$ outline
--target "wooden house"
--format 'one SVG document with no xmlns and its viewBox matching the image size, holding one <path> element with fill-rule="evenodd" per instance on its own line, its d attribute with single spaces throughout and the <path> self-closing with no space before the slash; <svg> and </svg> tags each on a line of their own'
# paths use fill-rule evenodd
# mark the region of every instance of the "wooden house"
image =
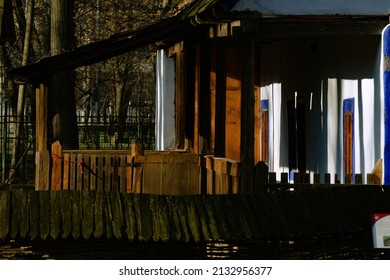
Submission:
<svg viewBox="0 0 390 280">
<path fill-rule="evenodd" d="M 147 45 L 153 45 L 157 51 L 157 89 L 156 100 L 157 146 L 159 150 L 175 150 L 170 157 L 159 157 L 159 167 L 152 170 L 164 182 L 164 159 L 174 166 L 177 177 L 185 177 L 187 172 L 194 172 L 186 178 L 197 183 L 185 193 L 224 193 L 253 192 L 260 186 L 255 183 L 257 177 L 261 182 L 264 171 L 274 174 L 274 180 L 287 182 L 289 174 L 304 174 L 301 179 L 314 178 L 314 174 L 333 174 L 343 183 L 345 177 L 354 178 L 356 174 L 371 173 L 377 161 L 384 158 L 384 184 L 390 183 L 390 138 L 388 134 L 390 123 L 386 113 L 390 105 L 389 72 L 388 62 L 390 35 L 386 28 L 389 20 L 390 4 L 385 0 L 365 1 L 343 1 L 323 0 L 319 3 L 308 0 L 291 1 L 251 0 L 200 0 L 194 2 L 177 15 L 139 30 L 117 34 L 105 40 L 80 47 L 71 52 L 48 58 L 13 71 L 16 79 L 41 83 L 37 91 L 37 185 L 49 188 L 48 170 L 50 159 L 46 130 L 47 122 L 45 118 L 46 98 L 50 91 L 45 82 L 51 73 L 93 63 Z M 178 172 L 175 154 L 182 156 L 184 152 L 197 158 L 198 172 L 192 168 Z M 133 173 L 137 158 L 132 157 L 126 163 Z M 157 193 L 170 193 L 163 189 Z"/>
<path fill-rule="evenodd" d="M 386 120 L 387 88 L 382 85 L 383 71 L 387 71 L 387 55 L 381 55 L 383 45 L 386 53 L 387 33 L 382 31 L 387 27 L 390 7 L 385 1 L 345 1 L 341 3 L 328 0 L 320 3 L 309 1 L 219 1 L 212 8 L 194 17 L 198 26 L 210 26 L 205 37 L 182 41 L 160 51 L 158 57 L 158 99 L 161 108 L 159 117 L 164 120 L 159 130 L 162 134 L 158 139 L 161 149 L 167 148 L 174 141 L 176 147 L 192 149 L 194 153 L 209 154 L 217 161 L 224 159 L 240 162 L 241 172 L 240 191 L 251 192 L 259 186 L 253 182 L 260 174 L 256 174 L 265 163 L 269 171 L 275 173 L 277 181 L 295 180 L 311 182 L 317 180 L 315 174 L 319 173 L 323 183 L 326 174 L 332 174 L 331 183 L 353 183 L 357 177 L 359 182 L 367 183 L 366 177 L 357 175 L 376 172 L 381 181 L 381 163 L 384 158 L 384 183 L 388 184 L 389 164 L 387 132 L 390 128 Z M 172 115 L 165 107 L 175 104 L 176 114 Z"/>
</svg>

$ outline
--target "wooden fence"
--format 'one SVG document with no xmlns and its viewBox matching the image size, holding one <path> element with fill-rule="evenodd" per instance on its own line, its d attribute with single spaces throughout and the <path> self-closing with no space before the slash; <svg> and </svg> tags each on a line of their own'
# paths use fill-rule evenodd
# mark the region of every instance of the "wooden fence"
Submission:
<svg viewBox="0 0 390 280">
<path fill-rule="evenodd" d="M 163 194 L 167 195 L 196 194 L 200 193 L 199 155 L 190 154 L 178 151 L 138 151 L 135 149 L 132 151 L 126 151 L 112 150 L 108 151 L 100 150 L 63 150 L 59 142 L 55 142 L 52 146 L 51 181 L 50 186 L 50 190 L 82 190 L 84 189 L 102 191 L 114 191 L 136 193 Z"/>
<path fill-rule="evenodd" d="M 25 238 L 30 240 L 51 238 L 56 239 L 65 239 L 69 238 L 80 239 L 100 238 L 154 241 L 190 242 L 226 240 L 275 240 L 313 236 L 320 234 L 349 234 L 356 231 L 371 231 L 371 213 L 390 213 L 390 188 L 385 187 L 361 185 L 326 188 L 300 188 L 293 191 L 286 191 L 275 188 L 267 193 L 261 193 L 230 195 L 194 195 L 170 196 L 113 192 L 103 192 L 86 190 L 48 191 L 38 191 L 18 189 L 7 191 L 0 191 L 0 239 L 8 239 Z"/>
<path fill-rule="evenodd" d="M 142 193 L 168 195 L 213 194 L 235 194 L 240 193 L 241 175 L 241 163 L 224 158 L 215 157 L 210 155 L 204 156 L 196 154 L 191 154 L 184 151 L 145 151 L 135 144 L 131 151 L 113 150 L 108 151 L 100 150 L 62 150 L 61 145 L 57 142 L 52 145 L 51 177 L 50 190 L 80 190 L 115 191 L 133 193 Z M 281 173 L 278 182 L 276 172 L 268 172 L 268 168 L 265 164 L 255 166 L 255 184 L 253 192 L 263 191 L 276 186 L 289 188 L 293 186 L 290 181 L 288 173 Z M 338 185 L 339 181 L 336 176 L 331 180 L 331 174 L 324 174 L 322 178 L 319 174 L 295 173 L 293 183 L 296 186 L 303 184 L 310 184 L 314 186 L 323 185 Z M 353 181 L 351 174 L 345 177 L 344 184 L 354 184 L 359 185 L 363 182 L 361 174 L 355 174 Z M 376 173 L 367 174 L 366 185 L 381 185 L 381 180 Z"/>
<path fill-rule="evenodd" d="M 240 163 L 236 161 L 230 160 L 225 158 L 221 158 L 212 156 L 205 156 L 204 159 L 203 166 L 206 170 L 206 188 L 207 194 L 236 194 L 240 192 Z"/>
</svg>

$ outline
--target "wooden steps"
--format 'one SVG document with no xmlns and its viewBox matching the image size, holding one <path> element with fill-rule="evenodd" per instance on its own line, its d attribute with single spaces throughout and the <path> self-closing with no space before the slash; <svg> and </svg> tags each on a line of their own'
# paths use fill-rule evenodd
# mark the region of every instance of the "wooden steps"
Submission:
<svg viewBox="0 0 390 280">
<path fill-rule="evenodd" d="M 268 193 L 261 193 L 233 195 L 205 195 L 171 196 L 140 194 L 129 194 L 116 192 L 82 191 L 73 190 L 61 191 L 38 191 L 18 189 L 7 191 L 0 191 L 0 239 L 25 239 L 29 240 L 42 239 L 113 239 L 134 241 L 195 242 L 225 240 L 286 239 L 292 237 L 345 233 L 370 229 L 370 214 L 376 212 L 390 212 L 390 189 L 386 187 L 370 186 L 345 186 L 338 188 L 304 188 L 293 191 L 276 191 Z"/>
</svg>

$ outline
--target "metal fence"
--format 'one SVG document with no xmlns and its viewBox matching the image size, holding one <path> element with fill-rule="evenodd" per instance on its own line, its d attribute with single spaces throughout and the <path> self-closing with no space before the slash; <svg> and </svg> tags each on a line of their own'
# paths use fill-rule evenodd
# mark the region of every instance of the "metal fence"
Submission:
<svg viewBox="0 0 390 280">
<path fill-rule="evenodd" d="M 154 150 L 155 146 L 154 104 L 150 103 L 145 103 L 137 108 L 128 108 L 127 116 L 119 117 L 106 114 L 91 114 L 87 117 L 81 110 L 77 110 L 79 145 L 80 149 L 89 150 L 89 149 L 100 150 L 131 150 L 131 144 L 138 138 L 142 139 L 146 149 Z M 0 147 L 1 159 L 0 163 L 1 183 L 10 183 L 8 179 L 15 140 L 16 134 L 16 124 L 20 123 L 20 119 L 14 116 L 13 110 L 11 104 L 4 101 L 0 103 Z M 23 134 L 21 138 L 22 149 L 21 153 L 22 157 L 18 164 L 17 172 L 15 176 L 18 183 L 33 183 L 35 174 L 35 122 L 30 111 L 28 111 L 23 118 L 24 124 Z"/>
<path fill-rule="evenodd" d="M 16 138 L 16 125 L 21 123 L 20 117 L 14 116 L 11 103 L 4 101 L 1 103 L 0 114 L 0 142 L 1 160 L 0 164 L 1 176 L 1 182 L 6 183 L 10 181 L 9 175 L 12 156 L 14 151 L 14 147 Z M 31 115 L 28 111 L 23 118 L 23 132 L 20 138 L 21 148 L 21 158 L 17 164 L 17 168 L 18 172 L 14 174 L 18 182 L 23 183 L 29 183 L 34 181 L 35 156 L 35 121 L 31 119 Z"/>
</svg>

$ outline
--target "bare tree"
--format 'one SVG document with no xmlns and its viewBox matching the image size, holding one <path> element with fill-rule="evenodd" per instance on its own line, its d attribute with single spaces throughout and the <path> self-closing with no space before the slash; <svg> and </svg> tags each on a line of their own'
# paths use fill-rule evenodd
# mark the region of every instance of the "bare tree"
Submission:
<svg viewBox="0 0 390 280">
<path fill-rule="evenodd" d="M 16 134 L 11 162 L 11 167 L 8 181 L 12 182 L 16 173 L 21 157 L 21 141 L 23 132 L 24 120 L 25 94 L 25 85 L 21 84 L 18 91 L 17 104 L 16 119 L 15 128 Z M 34 0 L 27 0 L 27 12 L 25 33 L 23 49 L 22 66 L 26 65 L 28 61 L 30 49 L 33 25 Z"/>
</svg>

